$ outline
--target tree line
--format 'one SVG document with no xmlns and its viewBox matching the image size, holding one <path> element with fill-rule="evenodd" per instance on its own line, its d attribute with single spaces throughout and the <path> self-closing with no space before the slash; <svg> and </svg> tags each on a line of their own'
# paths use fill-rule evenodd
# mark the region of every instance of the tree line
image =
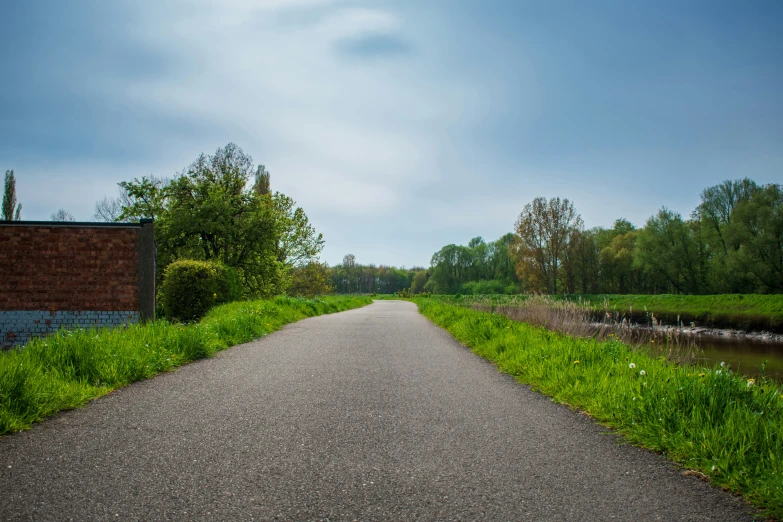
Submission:
<svg viewBox="0 0 783 522">
<path fill-rule="evenodd" d="M 611 229 L 597 228 L 586 230 L 571 201 L 554 198 L 548 201 L 540 198 L 525 206 L 516 223 L 512 254 L 516 261 L 516 271 L 522 290 L 552 293 L 670 293 L 693 294 L 736 293 L 783 293 L 783 191 L 778 184 L 760 185 L 747 178 L 725 182 L 702 190 L 700 203 L 688 218 L 664 207 L 648 219 L 643 227 L 638 229 L 625 219 L 618 219 Z"/>
<path fill-rule="evenodd" d="M 640 228 L 622 218 L 616 220 L 611 228 L 596 227 L 588 229 L 571 201 L 557 197 L 549 199 L 539 197 L 524 206 L 514 226 L 514 232 L 488 243 L 480 237 L 473 238 L 467 245 L 446 245 L 432 256 L 430 267 L 411 280 L 410 290 L 415 293 L 426 291 L 439 294 L 474 294 L 539 292 L 553 294 L 641 293 L 650 294 L 778 293 L 783 292 L 783 190 L 779 184 L 762 185 L 746 178 L 726 181 L 702 191 L 700 204 L 687 218 L 664 206 Z M 368 291 L 358 286 L 344 287 L 345 291 Z M 344 271 L 345 259 L 339 270 Z"/>
<path fill-rule="evenodd" d="M 371 293 L 389 294 L 408 289 L 412 287 L 417 274 L 426 276 L 426 270 L 420 266 L 408 269 L 382 265 L 378 266 L 371 264 L 364 265 L 357 263 L 354 254 L 346 254 L 343 259 L 342 263 L 328 269 L 331 288 L 338 293 L 342 294 L 365 293 Z"/>
<path fill-rule="evenodd" d="M 490 243 L 478 236 L 465 245 L 446 245 L 433 255 L 429 269 L 358 264 L 352 254 L 345 255 L 342 263 L 330 268 L 317 260 L 325 242 L 292 198 L 270 189 L 270 173 L 232 142 L 211 156 L 203 155 L 172 179 L 149 177 L 119 183 L 119 194 L 96 203 L 94 218 L 106 221 L 155 220 L 159 271 L 176 259 L 212 260 L 236 270 L 241 279 L 245 296 L 266 296 L 278 294 L 311 295 L 333 291 L 340 293 L 394 293 L 399 291 L 476 294 L 534 292 L 554 294 L 641 293 L 783 293 L 783 190 L 780 184 L 761 185 L 748 178 L 725 181 L 702 191 L 700 205 L 686 218 L 664 206 L 640 228 L 620 217 L 611 228 L 587 228 L 571 200 L 537 198 L 524 206 L 511 232 Z M 14 171 L 6 171 L 1 217 L 7 220 L 20 220 L 21 206 L 16 199 Z M 52 215 L 52 220 L 73 220 L 63 209 Z"/>
</svg>

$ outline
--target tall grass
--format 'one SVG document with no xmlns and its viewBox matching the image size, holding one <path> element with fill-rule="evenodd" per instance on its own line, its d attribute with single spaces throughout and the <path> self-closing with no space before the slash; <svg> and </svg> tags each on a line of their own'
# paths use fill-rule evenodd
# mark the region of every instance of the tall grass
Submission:
<svg viewBox="0 0 783 522">
<path fill-rule="evenodd" d="M 654 315 L 659 322 L 671 325 L 688 325 L 692 322 L 700 326 L 756 331 L 761 330 L 783 334 L 783 295 L 733 294 L 707 295 L 676 295 L 672 294 L 642 295 L 601 294 L 599 295 L 579 295 L 551 296 L 551 299 L 571 302 L 582 305 L 593 313 L 593 318 L 600 320 L 601 315 L 607 313 L 620 314 L 630 321 L 643 322 Z M 510 305 L 522 303 L 534 296 L 525 295 L 495 295 L 460 296 L 440 296 L 450 301 L 465 304 Z"/>
<path fill-rule="evenodd" d="M 649 326 L 641 326 L 629 321 L 625 315 L 615 311 L 605 311 L 598 316 L 582 303 L 555 298 L 544 295 L 533 295 L 513 303 L 501 300 L 498 304 L 486 304 L 479 301 L 469 306 L 476 310 L 500 313 L 513 320 L 543 327 L 573 336 L 594 338 L 599 341 L 608 340 L 618 340 L 637 349 L 643 350 L 653 356 L 664 356 L 667 361 L 688 364 L 693 364 L 697 362 L 699 351 L 694 339 L 685 335 L 677 328 L 660 327 L 653 314 L 648 314 L 645 319 Z"/>
<path fill-rule="evenodd" d="M 187 325 L 176 324 L 160 321 L 115 329 L 61 331 L 54 335 L 32 341 L 22 348 L 0 353 L 0 434 L 26 429 L 33 423 L 61 410 L 75 408 L 92 399 L 138 380 L 145 379 L 197 359 L 208 357 L 225 348 L 255 339 L 278 329 L 285 324 L 312 316 L 355 308 L 372 302 L 368 297 L 328 297 L 314 299 L 279 297 L 269 300 L 238 302 L 215 307 L 200 322 Z"/>
<path fill-rule="evenodd" d="M 688 468 L 697 471 L 719 486 L 742 494 L 769 515 L 783 519 L 783 390 L 771 381 L 746 379 L 719 365 L 712 368 L 681 367 L 633 350 L 617 339 L 579 338 L 514 321 L 500 314 L 473 310 L 432 299 L 416 299 L 421 313 L 448 331 L 478 354 L 492 361 L 503 371 L 560 402 L 583 410 L 604 424 L 620 431 L 628 440 L 664 454 Z"/>
</svg>

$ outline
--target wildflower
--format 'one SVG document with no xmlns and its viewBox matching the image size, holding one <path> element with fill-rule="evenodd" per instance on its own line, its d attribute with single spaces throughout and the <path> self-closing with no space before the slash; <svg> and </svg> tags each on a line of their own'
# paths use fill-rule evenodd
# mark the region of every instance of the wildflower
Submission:
<svg viewBox="0 0 783 522">
<path fill-rule="evenodd" d="M 580 361 L 578 360 L 576 360 L 572 363 L 575 365 L 581 364 L 580 363 Z"/>
<path fill-rule="evenodd" d="M 716 375 L 720 375 L 722 373 L 721 370 L 716 370 L 715 373 Z"/>
<path fill-rule="evenodd" d="M 217 294 L 215 293 L 213 293 L 213 298 L 216 298 L 217 296 Z"/>
<path fill-rule="evenodd" d="M 656 342 L 653 340 L 651 340 L 651 343 L 653 344 Z"/>
<path fill-rule="evenodd" d="M 724 367 L 725 366 L 725 362 L 722 361 L 720 364 L 720 367 Z"/>
<path fill-rule="evenodd" d="M 748 379 L 747 384 L 748 389 L 754 385 L 755 385 L 755 379 L 751 378 L 752 379 Z"/>
<path fill-rule="evenodd" d="M 699 377 L 704 377 L 705 375 L 705 373 L 701 373 L 700 372 Z"/>
<path fill-rule="evenodd" d="M 636 367 L 635 363 L 631 362 L 629 365 L 629 367 L 630 369 L 634 369 Z"/>
<path fill-rule="evenodd" d="M 640 370 L 639 375 L 642 376 L 646 375 L 646 371 L 644 370 Z"/>
</svg>

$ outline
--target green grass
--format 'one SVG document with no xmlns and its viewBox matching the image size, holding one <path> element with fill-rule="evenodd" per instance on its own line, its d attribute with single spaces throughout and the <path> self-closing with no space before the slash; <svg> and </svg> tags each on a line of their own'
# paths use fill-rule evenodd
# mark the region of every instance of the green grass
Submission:
<svg viewBox="0 0 783 522">
<path fill-rule="evenodd" d="M 656 317 L 668 323 L 676 323 L 678 316 L 683 323 L 687 324 L 692 321 L 703 325 L 748 330 L 760 329 L 783 332 L 783 295 L 732 294 L 712 295 L 626 295 L 609 294 L 597 295 L 570 296 L 572 300 L 580 297 L 584 301 L 589 301 L 593 308 L 600 311 L 606 308 L 623 312 L 633 309 L 634 313 L 640 316 L 645 313 L 645 307 L 648 312 L 655 313 Z"/>
<path fill-rule="evenodd" d="M 555 298 L 585 303 L 595 312 L 616 312 L 638 322 L 647 322 L 653 313 L 658 321 L 674 325 L 679 321 L 688 326 L 692 321 L 701 326 L 747 330 L 762 330 L 783 333 L 783 294 L 769 295 L 747 294 L 695 295 L 661 294 L 657 295 L 637 295 L 600 294 L 596 295 L 579 295 L 557 296 Z M 496 295 L 438 296 L 450 302 L 461 303 L 509 304 L 527 299 L 529 295 Z"/>
<path fill-rule="evenodd" d="M 0 354 L 0 434 L 26 429 L 36 422 L 62 410 L 76 408 L 93 399 L 136 381 L 148 378 L 194 360 L 211 356 L 219 350 L 258 338 L 287 324 L 307 317 L 359 307 L 371 303 L 368 297 L 329 297 L 306 299 L 282 297 L 266 300 L 231 303 L 214 308 L 200 322 L 187 325 L 173 324 L 161 321 L 115 329 L 61 331 L 49 337 L 33 340 L 24 347 Z"/>
<path fill-rule="evenodd" d="M 585 411 L 606 426 L 616 429 L 631 442 L 662 453 L 689 469 L 701 471 L 716 485 L 741 494 L 767 514 L 783 519 L 783 389 L 766 380 L 749 381 L 718 366 L 710 369 L 674 366 L 635 351 L 618 341 L 600 341 L 572 337 L 514 321 L 497 314 L 477 311 L 434 299 L 415 299 L 421 313 L 448 331 L 478 354 L 494 362 L 499 369 L 560 402 Z"/>
</svg>

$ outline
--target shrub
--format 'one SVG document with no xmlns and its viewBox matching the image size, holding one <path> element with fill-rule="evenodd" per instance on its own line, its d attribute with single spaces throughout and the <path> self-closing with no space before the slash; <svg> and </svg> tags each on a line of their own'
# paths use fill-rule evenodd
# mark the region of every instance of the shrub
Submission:
<svg viewBox="0 0 783 522">
<path fill-rule="evenodd" d="M 234 270 L 221 264 L 212 262 L 189 260 L 180 260 L 172 263 L 166 268 L 160 294 L 162 308 L 166 317 L 173 320 L 188 321 L 198 320 L 213 306 L 237 300 L 241 297 L 241 289 L 238 276 Z"/>
</svg>

